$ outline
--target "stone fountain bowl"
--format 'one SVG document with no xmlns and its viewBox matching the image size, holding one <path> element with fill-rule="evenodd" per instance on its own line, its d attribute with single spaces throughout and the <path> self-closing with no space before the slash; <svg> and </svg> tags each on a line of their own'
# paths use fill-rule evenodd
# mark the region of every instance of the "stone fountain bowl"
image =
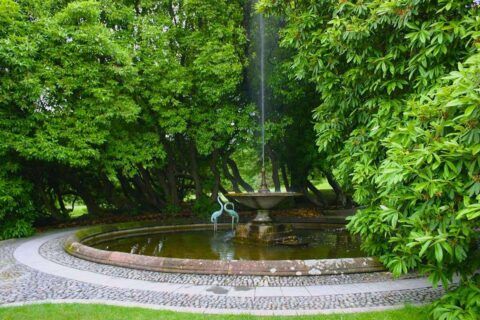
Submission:
<svg viewBox="0 0 480 320">
<path fill-rule="evenodd" d="M 301 193 L 291 192 L 264 192 L 266 193 L 258 192 L 248 192 L 246 193 L 228 193 L 226 198 L 231 198 L 239 203 L 244 205 L 250 208 L 258 210 L 268 210 L 273 208 L 279 204 L 279 203 L 288 198 L 302 195 Z"/>
</svg>

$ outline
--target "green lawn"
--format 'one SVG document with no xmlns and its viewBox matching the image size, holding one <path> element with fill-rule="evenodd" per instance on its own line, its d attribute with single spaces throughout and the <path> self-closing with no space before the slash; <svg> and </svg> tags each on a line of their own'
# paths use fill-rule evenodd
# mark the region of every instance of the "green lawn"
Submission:
<svg viewBox="0 0 480 320">
<path fill-rule="evenodd" d="M 87 214 L 87 209 L 86 205 L 75 205 L 74 210 L 70 213 L 70 217 L 73 218 L 77 218 L 85 214 Z"/>
<path fill-rule="evenodd" d="M 332 190 L 332 188 L 326 179 L 322 179 L 320 180 L 316 180 L 312 181 L 316 188 L 322 191 L 325 190 Z"/>
<path fill-rule="evenodd" d="M 392 310 L 379 312 L 348 314 L 321 315 L 313 316 L 280 317 L 276 316 L 268 317 L 260 317 L 244 315 L 211 315 L 180 313 L 165 311 L 160 311 L 147 309 L 99 305 L 69 304 L 42 304 L 28 306 L 0 308 L 0 319 L 5 320 L 41 320 L 46 319 L 64 320 L 68 319 L 77 320 L 111 320 L 133 320 L 151 320 L 155 319 L 170 320 L 186 319 L 191 320 L 217 320 L 230 319 L 234 320 L 257 319 L 291 319 L 298 320 L 302 319 L 309 320 L 365 320 L 369 319 L 380 320 L 422 320 L 427 319 L 428 307 L 414 307 L 408 306 L 399 310 Z"/>
</svg>

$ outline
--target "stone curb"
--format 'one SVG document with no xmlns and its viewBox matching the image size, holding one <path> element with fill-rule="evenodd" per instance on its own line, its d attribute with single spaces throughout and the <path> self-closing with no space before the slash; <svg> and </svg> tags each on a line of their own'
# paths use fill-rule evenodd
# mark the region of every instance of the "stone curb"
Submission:
<svg viewBox="0 0 480 320">
<path fill-rule="evenodd" d="M 212 226 L 208 224 L 203 224 L 171 226 L 155 226 L 151 222 L 145 223 L 139 222 L 135 223 L 118 224 L 92 227 L 79 230 L 67 239 L 64 248 L 70 254 L 79 258 L 98 263 L 143 270 L 164 272 L 206 274 L 243 275 L 252 275 L 261 276 L 265 275 L 288 276 L 329 275 L 383 271 L 386 269 L 374 257 L 308 260 L 267 260 L 257 261 L 235 260 L 230 261 L 199 259 L 186 259 L 146 256 L 112 251 L 108 251 L 91 248 L 88 244 L 99 240 L 128 235 L 137 235 L 185 230 L 204 230 Z M 228 228 L 230 224 L 220 224 L 219 228 Z M 298 224 L 303 227 L 306 224 Z"/>
</svg>

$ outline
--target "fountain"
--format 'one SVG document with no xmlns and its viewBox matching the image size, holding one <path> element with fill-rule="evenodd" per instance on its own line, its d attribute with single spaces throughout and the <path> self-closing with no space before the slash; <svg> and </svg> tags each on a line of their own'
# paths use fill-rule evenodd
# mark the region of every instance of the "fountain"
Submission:
<svg viewBox="0 0 480 320">
<path fill-rule="evenodd" d="M 261 172 L 261 183 L 258 192 L 236 193 L 228 193 L 226 196 L 233 199 L 239 203 L 253 209 L 257 210 L 256 216 L 250 223 L 237 225 L 235 236 L 235 241 L 250 242 L 274 243 L 289 244 L 301 244 L 298 238 L 292 234 L 292 226 L 285 224 L 278 225 L 274 224 L 270 216 L 270 210 L 286 199 L 291 197 L 300 196 L 300 193 L 292 192 L 271 192 L 267 186 L 265 172 L 265 23 L 263 15 L 258 14 L 259 22 L 260 50 L 259 56 L 260 58 L 260 98 L 261 120 L 262 167 Z"/>
<path fill-rule="evenodd" d="M 301 195 L 293 192 L 252 192 L 250 193 L 230 193 L 227 195 L 236 201 L 246 206 L 257 210 L 256 217 L 250 222 L 241 224 L 237 224 L 235 231 L 235 241 L 240 242 L 260 243 L 269 244 L 298 245 L 306 244 L 297 237 L 293 233 L 293 227 L 289 224 L 277 224 L 270 218 L 270 210 L 286 198 Z"/>
<path fill-rule="evenodd" d="M 243 224 L 237 224 L 235 232 L 235 241 L 242 242 L 272 244 L 295 245 L 305 244 L 298 237 L 293 234 L 293 227 L 289 224 L 275 224 L 270 215 L 270 210 L 279 204 L 284 200 L 291 197 L 300 196 L 300 193 L 290 192 L 270 192 L 266 184 L 265 171 L 264 166 L 261 173 L 262 179 L 261 187 L 258 192 L 238 193 L 228 193 L 227 197 L 234 199 L 237 202 L 257 211 L 255 218 L 250 222 Z"/>
<path fill-rule="evenodd" d="M 182 273 L 272 276 L 303 276 L 369 272 L 383 270 L 383 266 L 374 258 L 366 257 L 360 248 L 360 239 L 349 234 L 337 220 L 326 220 L 321 223 L 306 223 L 278 224 L 272 220 L 272 209 L 286 199 L 301 195 L 294 192 L 270 192 L 265 179 L 265 64 L 265 29 L 263 16 L 259 15 L 260 47 L 260 91 L 262 154 L 261 183 L 258 192 L 236 193 L 227 193 L 225 197 L 257 211 L 256 217 L 248 223 L 238 223 L 238 216 L 232 203 L 225 204 L 218 199 L 221 208 L 212 215 L 211 220 L 216 231 L 212 233 L 210 224 L 164 225 L 157 221 L 137 222 L 91 227 L 77 231 L 65 241 L 64 248 L 70 254 L 79 258 L 104 264 L 153 271 Z M 230 216 L 231 222 L 217 224 L 219 218 L 224 212 Z M 295 245 L 307 244 L 299 250 Z"/>
</svg>

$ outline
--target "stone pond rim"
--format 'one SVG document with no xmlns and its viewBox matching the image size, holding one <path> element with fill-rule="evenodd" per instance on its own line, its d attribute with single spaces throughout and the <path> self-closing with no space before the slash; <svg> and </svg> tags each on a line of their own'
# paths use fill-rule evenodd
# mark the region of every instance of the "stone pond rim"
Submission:
<svg viewBox="0 0 480 320">
<path fill-rule="evenodd" d="M 349 274 L 382 271 L 386 270 L 376 258 L 371 257 L 307 260 L 233 260 L 227 261 L 219 260 L 173 258 L 149 256 L 97 249 L 89 246 L 89 244 L 106 239 L 166 232 L 211 229 L 211 225 L 207 224 L 159 226 L 151 222 L 137 222 L 91 227 L 77 231 L 67 238 L 64 245 L 65 251 L 74 256 L 82 259 L 98 263 L 143 270 L 163 272 L 205 274 L 241 275 L 258 276 L 295 276 Z M 225 229 L 230 228 L 230 224 L 219 224 L 219 227 Z M 312 223 L 304 224 L 298 223 L 299 227 L 311 227 Z"/>
</svg>

